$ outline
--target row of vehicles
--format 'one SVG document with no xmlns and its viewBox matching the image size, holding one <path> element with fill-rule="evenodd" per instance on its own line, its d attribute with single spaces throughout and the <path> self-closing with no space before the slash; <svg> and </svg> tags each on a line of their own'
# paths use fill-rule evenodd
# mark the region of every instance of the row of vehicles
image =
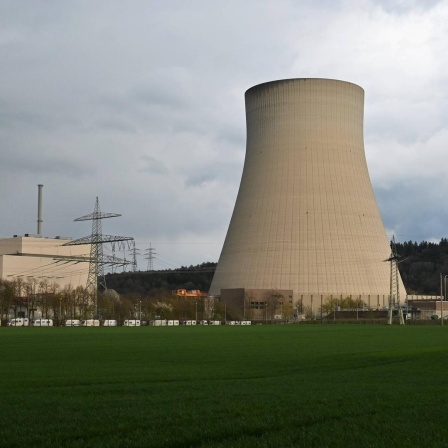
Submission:
<svg viewBox="0 0 448 448">
<path fill-rule="evenodd" d="M 74 319 L 64 320 L 63 326 L 76 327 L 82 326 L 93 327 L 105 326 L 107 327 L 111 326 L 116 327 L 117 325 L 117 320 L 104 320 L 100 321 L 99 319 L 92 319 L 82 320 Z"/>
<path fill-rule="evenodd" d="M 31 320 L 27 318 L 14 318 L 7 322 L 8 327 L 9 326 L 38 326 L 47 327 L 55 325 L 52 319 L 39 319 Z"/>
<path fill-rule="evenodd" d="M 55 325 L 53 319 L 37 319 L 31 320 L 27 318 L 13 318 L 6 324 L 9 326 L 16 326 L 20 327 L 29 326 L 50 327 Z M 89 319 L 87 320 L 66 320 L 63 322 L 63 326 L 100 326 L 100 321 L 95 319 Z M 104 326 L 117 326 L 117 322 L 115 320 L 113 321 L 103 321 L 102 324 Z M 110 323 L 114 322 L 114 324 Z"/>
<path fill-rule="evenodd" d="M 122 326 L 132 327 L 141 326 L 192 326 L 201 325 L 205 326 L 230 325 L 251 325 L 251 321 L 247 320 L 238 321 L 232 320 L 228 321 L 212 320 L 179 320 L 159 319 L 151 321 L 147 321 L 136 319 L 125 319 Z M 117 320 L 109 319 L 109 320 L 89 319 L 84 320 L 76 319 L 68 319 L 62 322 L 62 326 L 71 327 L 98 327 L 102 326 L 107 327 L 117 327 L 118 323 Z M 54 326 L 54 322 L 53 319 L 39 319 L 31 320 L 27 318 L 14 318 L 9 321 L 7 325 L 20 327 L 29 326 L 36 326 L 47 327 Z"/>
<path fill-rule="evenodd" d="M 247 320 L 239 321 L 231 321 L 209 320 L 177 320 L 160 319 L 147 322 L 136 320 L 125 320 L 123 326 L 140 326 L 144 325 L 157 326 L 195 326 L 199 325 L 206 326 L 231 325 L 251 325 L 251 321 Z"/>
</svg>

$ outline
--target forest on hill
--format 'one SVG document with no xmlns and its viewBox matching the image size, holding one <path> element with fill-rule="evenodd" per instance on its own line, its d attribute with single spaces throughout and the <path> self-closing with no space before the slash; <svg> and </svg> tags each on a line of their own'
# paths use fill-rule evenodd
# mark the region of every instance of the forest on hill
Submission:
<svg viewBox="0 0 448 448">
<path fill-rule="evenodd" d="M 163 292 L 170 293 L 175 290 L 180 289 L 208 291 L 210 286 L 217 263 L 206 262 L 199 265 L 187 267 L 183 266 L 177 269 L 154 271 L 146 271 L 115 273 L 106 275 L 107 288 L 116 290 L 119 294 L 144 296 L 153 297 Z M 415 294 L 436 295 L 440 294 L 440 278 L 448 274 L 448 239 L 442 238 L 439 243 L 423 241 L 419 243 L 410 241 L 402 243 L 396 243 L 396 249 L 399 256 L 399 270 L 408 294 Z"/>
<path fill-rule="evenodd" d="M 154 271 L 146 271 L 115 273 L 106 275 L 106 282 L 108 289 L 112 289 L 116 291 L 121 295 L 131 295 L 133 294 L 144 297 L 151 297 L 160 296 L 161 292 L 170 292 L 179 289 L 208 291 L 211 284 L 217 263 L 206 262 L 199 265 L 187 267 L 183 266 L 177 269 L 173 269 Z"/>
<path fill-rule="evenodd" d="M 429 242 L 424 241 L 419 243 L 410 241 L 402 243 L 396 243 L 396 249 L 399 256 L 399 270 L 408 294 L 440 295 L 441 283 L 440 279 L 448 275 L 448 239 L 442 238 L 439 243 Z"/>
</svg>

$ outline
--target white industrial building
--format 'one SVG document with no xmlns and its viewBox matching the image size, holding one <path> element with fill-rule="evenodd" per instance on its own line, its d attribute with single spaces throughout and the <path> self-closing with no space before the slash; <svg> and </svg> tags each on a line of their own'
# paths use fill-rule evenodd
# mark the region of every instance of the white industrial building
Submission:
<svg viewBox="0 0 448 448">
<path fill-rule="evenodd" d="M 38 184 L 38 193 L 37 234 L 15 235 L 11 238 L 0 238 L 0 280 L 15 281 L 20 280 L 24 283 L 32 281 L 35 285 L 43 283 L 56 284 L 61 289 L 67 286 L 74 288 L 78 286 L 86 286 L 89 272 L 90 244 L 70 246 L 65 246 L 72 238 L 57 236 L 53 238 L 43 237 L 42 232 L 42 196 L 43 184 Z M 21 291 L 15 293 L 20 295 Z"/>
<path fill-rule="evenodd" d="M 69 285 L 74 288 L 78 286 L 86 286 L 89 269 L 90 245 L 70 246 L 63 246 L 71 239 L 60 237 L 49 238 L 38 235 L 25 234 L 7 238 L 0 239 L 0 279 L 9 281 L 21 279 L 25 282 L 32 280 L 39 282 L 45 281 L 57 284 L 61 289 Z"/>
</svg>

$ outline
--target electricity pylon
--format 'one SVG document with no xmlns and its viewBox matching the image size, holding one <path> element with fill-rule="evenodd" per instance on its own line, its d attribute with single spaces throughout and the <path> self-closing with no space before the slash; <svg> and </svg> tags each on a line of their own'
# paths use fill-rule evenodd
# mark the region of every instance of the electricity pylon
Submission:
<svg viewBox="0 0 448 448">
<path fill-rule="evenodd" d="M 137 255 L 139 255 L 139 249 L 137 249 L 135 245 L 135 241 L 133 241 L 132 253 L 133 257 L 133 272 L 137 272 Z"/>
<path fill-rule="evenodd" d="M 112 273 L 114 273 L 114 266 L 123 266 L 123 272 L 125 272 L 127 266 L 132 265 L 132 271 L 135 272 L 137 271 L 137 255 L 139 250 L 135 246 L 135 240 L 130 240 L 124 241 L 120 240 L 118 243 L 118 250 L 123 252 L 123 258 L 121 264 L 120 262 L 113 265 L 112 269 Z M 112 256 L 116 259 L 115 254 L 116 253 L 115 246 L 115 240 L 112 244 Z M 126 252 L 130 252 L 132 256 L 132 261 L 127 260 L 126 256 Z"/>
<path fill-rule="evenodd" d="M 99 286 L 105 290 L 107 289 L 104 271 L 104 265 L 129 264 L 133 263 L 114 257 L 108 256 L 103 254 L 103 243 L 111 243 L 119 241 L 133 241 L 132 237 L 102 235 L 102 227 L 101 220 L 103 219 L 122 216 L 121 214 L 111 213 L 101 213 L 98 198 L 97 196 L 94 211 L 95 212 L 81 217 L 74 220 L 74 222 L 92 220 L 92 231 L 91 235 L 63 244 L 66 246 L 75 245 L 90 244 L 89 272 L 87 281 L 86 288 L 92 292 L 94 297 L 95 311 L 95 317 L 98 317 L 98 300 L 97 291 Z"/>
<path fill-rule="evenodd" d="M 150 242 L 150 246 L 149 248 L 145 250 L 145 255 L 149 255 L 145 258 L 148 260 L 147 270 L 149 271 L 153 271 L 154 269 L 153 261 L 155 258 L 156 253 L 154 247 L 153 249 Z"/>
<path fill-rule="evenodd" d="M 398 261 L 400 258 L 396 251 L 395 239 L 393 235 L 391 245 L 391 253 L 390 257 L 386 261 L 390 261 L 390 290 L 389 301 L 388 320 L 388 324 L 391 325 L 393 320 L 393 312 L 394 308 L 397 308 L 398 312 L 399 325 L 405 325 L 403 313 L 400 302 L 399 289 L 399 278 Z"/>
</svg>

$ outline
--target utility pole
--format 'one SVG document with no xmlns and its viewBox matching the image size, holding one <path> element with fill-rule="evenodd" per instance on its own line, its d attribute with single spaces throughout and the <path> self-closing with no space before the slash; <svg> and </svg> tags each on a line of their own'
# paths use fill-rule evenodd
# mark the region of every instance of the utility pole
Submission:
<svg viewBox="0 0 448 448">
<path fill-rule="evenodd" d="M 388 324 L 391 325 L 393 320 L 393 311 L 396 306 L 398 313 L 398 317 L 400 326 L 405 324 L 404 320 L 403 313 L 400 302 L 399 289 L 399 278 L 398 263 L 399 257 L 396 251 L 395 239 L 393 235 L 391 246 L 391 253 L 390 257 L 386 261 L 390 261 L 390 290 L 389 301 L 388 320 Z"/>
</svg>

